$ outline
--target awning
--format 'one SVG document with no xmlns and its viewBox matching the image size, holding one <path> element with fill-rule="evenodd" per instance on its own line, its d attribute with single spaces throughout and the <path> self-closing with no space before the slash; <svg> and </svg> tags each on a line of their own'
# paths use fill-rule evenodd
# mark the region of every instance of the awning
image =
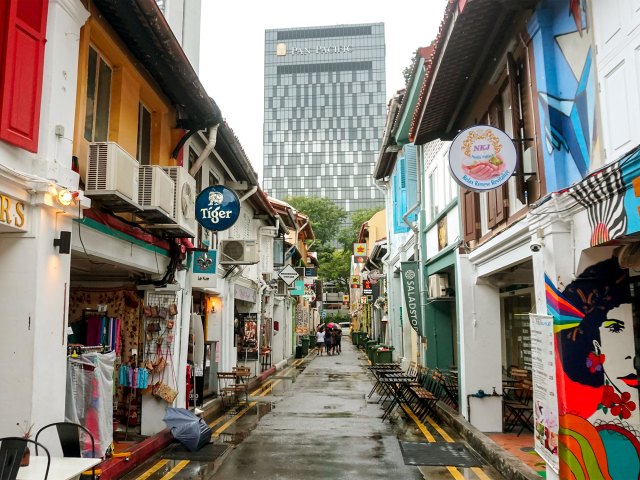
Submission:
<svg viewBox="0 0 640 480">
<path fill-rule="evenodd" d="M 418 146 L 438 138 L 447 139 L 452 137 L 461 126 L 461 122 L 478 88 L 484 85 L 483 79 L 496 65 L 496 55 L 503 50 L 505 40 L 513 35 L 518 15 L 536 5 L 539 0 L 449 0 L 439 34 L 435 44 L 434 52 L 422 86 L 409 137 Z"/>
</svg>

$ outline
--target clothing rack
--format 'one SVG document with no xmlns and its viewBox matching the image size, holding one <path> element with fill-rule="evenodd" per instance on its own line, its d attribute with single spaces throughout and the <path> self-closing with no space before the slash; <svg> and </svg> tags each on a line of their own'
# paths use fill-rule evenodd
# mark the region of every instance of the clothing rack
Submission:
<svg viewBox="0 0 640 480">
<path fill-rule="evenodd" d="M 79 345 L 67 345 L 67 355 L 75 356 L 86 353 L 96 352 L 104 354 L 110 352 L 111 348 L 106 345 L 85 346 Z"/>
</svg>

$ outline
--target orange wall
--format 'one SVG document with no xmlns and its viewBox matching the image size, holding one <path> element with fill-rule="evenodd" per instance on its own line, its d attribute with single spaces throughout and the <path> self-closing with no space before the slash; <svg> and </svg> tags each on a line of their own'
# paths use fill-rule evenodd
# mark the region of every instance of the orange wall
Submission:
<svg viewBox="0 0 640 480">
<path fill-rule="evenodd" d="M 80 39 L 78 79 L 73 154 L 79 158 L 81 176 L 85 178 L 89 142 L 84 137 L 87 84 L 87 70 L 89 45 L 99 52 L 112 68 L 111 95 L 109 130 L 109 141 L 115 141 L 135 158 L 137 149 L 138 105 L 141 101 L 152 114 L 152 131 L 151 162 L 155 164 L 169 165 L 174 163 L 169 157 L 182 132 L 174 128 L 176 123 L 176 114 L 171 102 L 165 98 L 162 92 L 147 72 L 136 67 L 137 62 L 110 27 L 96 12 L 95 7 L 91 6 L 91 16 L 82 29 Z"/>
</svg>

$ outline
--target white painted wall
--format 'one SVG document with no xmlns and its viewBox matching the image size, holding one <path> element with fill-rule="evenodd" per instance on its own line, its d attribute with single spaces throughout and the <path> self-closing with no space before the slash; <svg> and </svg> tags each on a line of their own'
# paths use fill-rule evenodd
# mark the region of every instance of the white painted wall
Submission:
<svg viewBox="0 0 640 480">
<path fill-rule="evenodd" d="M 461 400 L 460 413 L 469 420 L 467 396 L 482 390 L 490 394 L 494 386 L 499 394 L 502 386 L 501 355 L 500 301 L 498 289 L 477 279 L 474 267 L 467 255 L 457 255 L 456 287 L 459 328 L 459 344 L 460 396 Z M 484 432 L 502 432 L 502 397 L 487 397 L 482 399 L 470 398 L 471 417 L 470 421 L 475 427 Z"/>
<path fill-rule="evenodd" d="M 201 0 L 163 0 L 164 6 L 164 14 L 173 32 L 186 54 L 196 73 L 199 71 L 200 41 L 201 15 Z"/>
<path fill-rule="evenodd" d="M 72 217 L 53 205 L 47 192 L 28 194 L 27 190 L 44 188 L 47 184 L 26 182 L 18 176 L 2 172 L 0 176 L 0 191 L 21 200 L 34 202 L 27 210 L 30 231 L 24 235 L 0 234 L 0 303 L 3 309 L 0 325 L 3 333 L 0 337 L 0 361 L 3 367 L 0 377 L 0 409 L 11 414 L 0 415 L 0 436 L 20 434 L 15 425 L 17 421 L 40 425 L 64 419 L 66 371 L 66 332 L 70 255 L 59 255 L 52 243 L 61 230 L 72 231 Z M 79 0 L 50 0 L 47 28 L 47 45 L 45 51 L 44 82 L 40 123 L 39 152 L 35 155 L 0 141 L 0 163 L 9 168 L 51 179 L 51 186 L 62 185 L 77 188 L 77 175 L 70 171 L 71 157 L 70 139 L 73 133 L 79 30 L 88 15 Z M 55 125 L 64 125 L 66 138 L 57 138 L 53 133 Z"/>
</svg>

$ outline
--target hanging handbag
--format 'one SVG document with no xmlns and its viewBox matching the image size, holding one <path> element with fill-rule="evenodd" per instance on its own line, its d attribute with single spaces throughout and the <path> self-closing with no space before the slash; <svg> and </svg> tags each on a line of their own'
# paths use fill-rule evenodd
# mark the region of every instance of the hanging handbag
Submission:
<svg viewBox="0 0 640 480">
<path fill-rule="evenodd" d="M 170 330 L 174 328 L 174 321 L 173 319 L 169 319 L 167 322 L 167 329 Z"/>
<path fill-rule="evenodd" d="M 174 303 L 168 305 L 168 311 L 169 315 L 174 316 L 177 314 L 177 305 Z"/>
<path fill-rule="evenodd" d="M 158 310 L 158 317 L 164 319 L 166 319 L 167 318 L 168 310 L 166 307 L 159 307 Z"/>
<path fill-rule="evenodd" d="M 174 389 L 168 385 L 162 382 L 159 382 L 154 385 L 152 393 L 156 397 L 165 401 L 170 404 L 174 401 L 178 394 L 177 390 Z"/>
</svg>

